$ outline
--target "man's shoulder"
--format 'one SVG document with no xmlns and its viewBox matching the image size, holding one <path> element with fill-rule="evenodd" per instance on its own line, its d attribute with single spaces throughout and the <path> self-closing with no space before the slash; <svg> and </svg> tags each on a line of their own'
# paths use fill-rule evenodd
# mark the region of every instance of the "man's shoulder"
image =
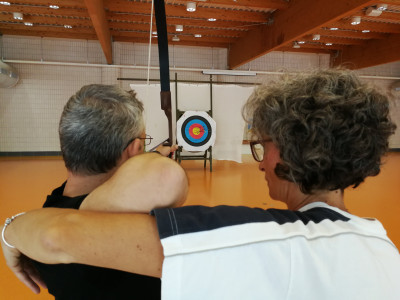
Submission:
<svg viewBox="0 0 400 300">
<path fill-rule="evenodd" d="M 43 207 L 69 208 L 78 209 L 87 195 L 82 195 L 75 197 L 68 197 L 63 195 L 63 193 L 65 186 L 66 182 L 64 182 L 61 186 L 54 189 L 51 194 L 47 196 L 46 200 L 43 205 Z"/>
</svg>

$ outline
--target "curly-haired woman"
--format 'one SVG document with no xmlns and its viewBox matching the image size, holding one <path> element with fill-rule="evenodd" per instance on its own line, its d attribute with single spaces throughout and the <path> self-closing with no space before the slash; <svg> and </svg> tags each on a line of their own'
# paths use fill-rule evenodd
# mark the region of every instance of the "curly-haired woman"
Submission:
<svg viewBox="0 0 400 300">
<path fill-rule="evenodd" d="M 28 268 L 18 259 L 21 252 L 42 262 L 85 263 L 153 276 L 162 276 L 162 299 L 400 299 L 400 256 L 398 250 L 388 238 L 382 225 L 376 220 L 360 218 L 347 212 L 343 200 L 343 190 L 348 187 L 357 187 L 368 176 L 379 174 L 382 156 L 388 151 L 388 138 L 396 129 L 389 117 L 389 103 L 386 97 L 362 82 L 351 72 L 343 70 L 326 70 L 304 75 L 287 76 L 276 82 L 257 88 L 243 109 L 244 118 L 252 125 L 255 139 L 251 143 L 252 152 L 265 176 L 271 197 L 287 204 L 287 210 L 224 206 L 213 207 L 195 206 L 155 209 L 152 215 L 123 214 L 46 210 L 33 211 L 17 218 L 7 226 L 4 238 L 17 248 L 8 247 L 3 241 L 3 251 L 10 267 L 31 289 L 38 290 L 33 281 L 36 277 L 25 272 Z M 101 191 L 103 197 L 109 196 L 113 201 L 131 197 L 146 199 L 150 193 L 161 192 L 150 184 L 146 195 L 114 181 Z M 116 175 L 128 178 L 130 167 L 128 160 L 128 167 L 117 171 Z M 121 193 L 115 193 L 115 185 Z"/>
</svg>

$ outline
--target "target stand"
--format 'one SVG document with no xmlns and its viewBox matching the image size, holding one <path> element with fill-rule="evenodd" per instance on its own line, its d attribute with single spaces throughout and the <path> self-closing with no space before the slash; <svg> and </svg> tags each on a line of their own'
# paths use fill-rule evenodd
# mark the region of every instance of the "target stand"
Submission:
<svg viewBox="0 0 400 300">
<path fill-rule="evenodd" d="M 204 160 L 204 168 L 206 168 L 206 163 L 209 159 L 210 167 L 210 171 L 212 171 L 212 147 L 215 143 L 216 123 L 207 112 L 201 111 L 186 111 L 179 119 L 177 123 L 177 140 L 179 147 L 176 153 L 176 159 L 180 164 L 182 160 Z M 183 150 L 191 152 L 200 152 L 204 151 L 204 154 L 200 155 L 195 154 L 191 155 L 182 155 Z"/>
</svg>

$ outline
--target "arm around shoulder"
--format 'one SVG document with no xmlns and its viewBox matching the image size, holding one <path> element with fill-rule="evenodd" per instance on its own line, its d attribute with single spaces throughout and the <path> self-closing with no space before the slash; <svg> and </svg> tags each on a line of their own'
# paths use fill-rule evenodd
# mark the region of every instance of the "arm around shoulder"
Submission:
<svg viewBox="0 0 400 300">
<path fill-rule="evenodd" d="M 155 218 L 145 214 L 109 213 L 94 212 L 65 209 L 46 208 L 29 212 L 15 220 L 6 230 L 6 239 L 21 252 L 31 258 L 47 264 L 64 263 L 80 263 L 109 268 L 156 277 L 160 277 L 163 259 L 162 247 L 158 235 Z"/>
</svg>

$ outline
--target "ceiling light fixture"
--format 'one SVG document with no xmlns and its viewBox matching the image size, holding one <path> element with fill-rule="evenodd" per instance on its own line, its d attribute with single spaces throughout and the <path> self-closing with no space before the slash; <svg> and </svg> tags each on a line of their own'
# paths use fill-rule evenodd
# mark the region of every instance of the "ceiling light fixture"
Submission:
<svg viewBox="0 0 400 300">
<path fill-rule="evenodd" d="M 194 37 L 196 38 L 200 38 L 203 36 L 200 34 L 194 34 Z"/>
<path fill-rule="evenodd" d="M 186 10 L 189 12 L 193 12 L 196 11 L 196 3 L 194 2 L 189 2 L 188 1 L 187 6 Z"/>
<path fill-rule="evenodd" d="M 33 26 L 33 23 L 29 22 L 24 22 L 24 25 L 29 26 Z"/>
<path fill-rule="evenodd" d="M 298 42 L 296 41 L 294 41 L 293 44 L 293 48 L 297 48 L 296 49 L 300 48 L 300 46 Z"/>
<path fill-rule="evenodd" d="M 73 28 L 72 27 L 71 25 L 64 25 L 64 28 L 69 29 Z"/>
<path fill-rule="evenodd" d="M 214 22 L 215 20 L 216 22 L 216 18 L 209 18 L 208 21 Z"/>
<path fill-rule="evenodd" d="M 172 41 L 177 42 L 181 41 L 180 40 L 178 36 L 176 35 L 174 35 L 172 39 Z"/>
<path fill-rule="evenodd" d="M 305 44 L 305 41 L 298 41 L 298 44 Z"/>
<path fill-rule="evenodd" d="M 18 12 L 14 12 L 13 14 L 13 18 L 17 20 L 23 20 L 23 14 Z"/>
<path fill-rule="evenodd" d="M 320 40 L 320 34 L 314 34 L 313 36 L 313 40 Z"/>
<path fill-rule="evenodd" d="M 182 32 L 183 30 L 183 25 L 176 25 L 175 28 L 177 32 Z"/>
<path fill-rule="evenodd" d="M 380 4 L 378 5 L 377 5 L 376 9 L 378 10 L 383 11 L 387 10 L 387 4 Z"/>
<path fill-rule="evenodd" d="M 55 9 L 59 9 L 59 6 L 55 5 L 49 5 L 50 8 Z"/>
<path fill-rule="evenodd" d="M 361 33 L 367 33 L 371 31 L 367 29 L 366 29 L 361 31 L 363 32 Z"/>
<path fill-rule="evenodd" d="M 0 1 L 0 4 L 3 5 L 10 5 L 10 2 Z"/>
<path fill-rule="evenodd" d="M 327 43 L 324 45 L 328 46 L 332 46 L 334 44 L 330 43 Z"/>
<path fill-rule="evenodd" d="M 332 28 L 329 29 L 331 30 L 336 30 L 340 29 L 336 27 L 332 27 Z"/>
<path fill-rule="evenodd" d="M 370 7 L 365 11 L 365 15 L 375 17 L 380 16 L 382 14 L 382 10 L 379 10 L 374 7 Z"/>
<path fill-rule="evenodd" d="M 359 16 L 355 16 L 353 17 L 352 18 L 351 25 L 359 25 L 361 22 L 361 17 Z"/>
</svg>

